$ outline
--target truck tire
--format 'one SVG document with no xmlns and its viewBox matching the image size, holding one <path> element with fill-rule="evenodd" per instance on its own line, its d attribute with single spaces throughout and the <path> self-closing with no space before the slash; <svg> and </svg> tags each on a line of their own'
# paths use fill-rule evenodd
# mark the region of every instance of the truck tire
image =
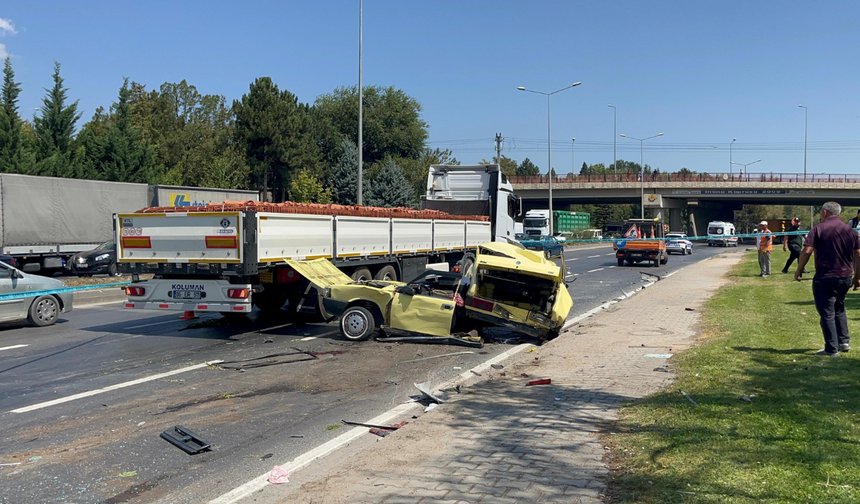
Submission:
<svg viewBox="0 0 860 504">
<path fill-rule="evenodd" d="M 288 295 L 285 293 L 270 289 L 257 293 L 253 294 L 252 303 L 262 312 L 276 312 L 280 310 L 287 301 Z"/>
<path fill-rule="evenodd" d="M 28 320 L 31 325 L 38 327 L 53 325 L 56 321 L 60 311 L 59 303 L 55 297 L 48 295 L 43 295 L 34 300 L 29 309 Z"/>
<path fill-rule="evenodd" d="M 622 258 L 617 258 L 617 266 L 621 267 L 622 266 L 624 265 L 624 259 Z"/>
<path fill-rule="evenodd" d="M 362 281 L 368 281 L 374 279 L 369 269 L 365 267 L 358 267 L 352 272 L 351 277 L 355 282 Z"/>
<path fill-rule="evenodd" d="M 666 265 L 668 262 L 668 255 L 664 256 L 661 258 L 660 263 L 662 265 Z"/>
<path fill-rule="evenodd" d="M 351 341 L 362 341 L 368 339 L 376 330 L 376 325 L 374 315 L 366 308 L 359 305 L 355 305 L 347 308 L 340 317 L 340 327 L 342 335 L 347 339 Z"/>
<path fill-rule="evenodd" d="M 390 265 L 386 265 L 379 269 L 374 276 L 374 280 L 387 281 L 396 281 L 398 280 L 395 268 Z"/>
</svg>

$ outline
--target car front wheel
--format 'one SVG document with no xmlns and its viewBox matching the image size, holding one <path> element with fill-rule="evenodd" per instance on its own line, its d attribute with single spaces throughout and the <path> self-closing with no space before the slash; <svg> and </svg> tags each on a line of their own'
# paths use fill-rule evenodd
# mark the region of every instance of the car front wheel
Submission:
<svg viewBox="0 0 860 504">
<path fill-rule="evenodd" d="M 346 339 L 353 341 L 362 341 L 368 339 L 374 332 L 376 328 L 375 320 L 372 314 L 367 308 L 360 306 L 351 306 L 346 309 L 341 316 L 340 321 L 340 326 L 341 332 Z"/>
<path fill-rule="evenodd" d="M 29 311 L 28 320 L 31 325 L 39 327 L 53 325 L 56 321 L 60 311 L 60 307 L 57 299 L 49 295 L 45 295 L 35 299 L 31 305 Z"/>
</svg>

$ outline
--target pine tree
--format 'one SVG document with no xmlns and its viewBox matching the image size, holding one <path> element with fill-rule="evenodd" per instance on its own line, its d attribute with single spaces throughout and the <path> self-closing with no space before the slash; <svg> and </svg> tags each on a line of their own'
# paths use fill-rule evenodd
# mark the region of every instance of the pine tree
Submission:
<svg viewBox="0 0 860 504">
<path fill-rule="evenodd" d="M 358 150 L 354 143 L 347 139 L 343 139 L 341 146 L 341 154 L 330 175 L 329 184 L 331 188 L 331 195 L 333 203 L 344 205 L 354 205 L 357 201 L 358 157 Z M 368 187 L 363 182 L 363 191 L 368 193 Z"/>
<path fill-rule="evenodd" d="M 54 72 L 52 76 L 54 83 L 53 88 L 47 89 L 40 112 L 40 116 L 35 118 L 34 129 L 36 137 L 35 153 L 37 162 L 42 164 L 38 170 L 46 175 L 63 175 L 71 163 L 71 154 L 73 147 L 75 125 L 82 115 L 77 111 L 78 101 L 66 106 L 67 88 L 63 87 L 64 80 L 60 77 L 60 64 L 55 62 Z"/>
<path fill-rule="evenodd" d="M 6 56 L 4 65 L 2 90 L 0 88 L 0 172 L 21 172 L 21 132 L 22 122 L 18 110 L 18 97 L 21 91 L 20 83 L 15 82 L 10 57 Z"/>
<path fill-rule="evenodd" d="M 367 204 L 371 206 L 388 207 L 409 207 L 414 205 L 414 193 L 409 183 L 405 177 L 400 167 L 394 161 L 389 159 L 383 165 L 380 171 L 373 180 L 371 186 L 367 192 Z"/>
</svg>

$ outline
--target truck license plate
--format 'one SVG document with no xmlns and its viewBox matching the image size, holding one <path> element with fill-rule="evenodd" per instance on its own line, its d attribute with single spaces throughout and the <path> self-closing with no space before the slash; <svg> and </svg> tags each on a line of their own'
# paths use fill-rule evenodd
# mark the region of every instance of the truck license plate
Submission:
<svg viewBox="0 0 860 504">
<path fill-rule="evenodd" d="M 200 299 L 201 295 L 200 291 L 175 290 L 173 292 L 173 299 Z"/>
</svg>

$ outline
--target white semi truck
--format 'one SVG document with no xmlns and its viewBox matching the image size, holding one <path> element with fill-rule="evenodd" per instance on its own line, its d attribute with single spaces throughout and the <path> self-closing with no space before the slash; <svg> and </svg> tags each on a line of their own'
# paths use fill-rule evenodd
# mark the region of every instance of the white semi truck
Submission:
<svg viewBox="0 0 860 504">
<path fill-rule="evenodd" d="M 255 305 L 260 311 L 278 312 L 287 302 L 290 313 L 316 318 L 325 317 L 317 290 L 287 263 L 293 260 L 326 258 L 355 280 L 409 280 L 432 264 L 455 268 L 473 264 L 478 244 L 513 237 L 515 219 L 521 204 L 496 164 L 475 166 L 431 166 L 422 209 L 442 211 L 446 214 L 427 212 L 382 211 L 359 207 L 295 207 L 285 210 L 261 205 L 227 206 L 165 212 L 158 209 L 114 216 L 119 269 L 136 279 L 127 289 L 126 308 L 248 314 Z M 155 275 L 152 280 L 136 280 L 144 272 Z"/>
</svg>

